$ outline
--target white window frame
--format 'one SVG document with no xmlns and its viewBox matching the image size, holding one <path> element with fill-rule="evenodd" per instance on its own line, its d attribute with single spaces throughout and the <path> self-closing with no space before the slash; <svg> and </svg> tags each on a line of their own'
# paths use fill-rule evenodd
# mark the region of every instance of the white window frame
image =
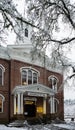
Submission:
<svg viewBox="0 0 75 130">
<path fill-rule="evenodd" d="M 50 82 L 50 78 L 52 80 L 52 84 L 53 84 L 53 80 L 56 79 L 56 83 L 54 87 L 54 85 L 52 85 L 52 89 L 56 91 L 57 93 L 57 83 L 59 82 L 58 78 L 54 75 L 52 75 L 48 77 L 48 81 Z"/>
<path fill-rule="evenodd" d="M 59 100 L 57 98 L 53 97 L 52 96 L 49 100 L 50 106 L 50 112 L 51 114 L 56 113 L 58 112 L 58 108 Z M 55 106 L 55 104 L 56 104 L 56 105 Z M 56 107 L 56 108 L 55 109 L 55 107 Z"/>
<path fill-rule="evenodd" d="M 5 98 L 1 93 L 0 96 L 2 99 L 2 111 L 0 113 L 3 113 L 3 104 L 5 100 Z"/>
<path fill-rule="evenodd" d="M 54 102 L 55 100 L 54 105 L 56 108 L 54 109 L 56 109 L 55 113 L 59 112 L 58 111 L 58 107 L 59 101 L 57 98 L 54 98 Z M 56 104 L 56 105 L 55 106 L 55 104 Z"/>
<path fill-rule="evenodd" d="M 38 83 L 38 77 L 40 76 L 40 72 L 34 68 L 30 67 L 22 67 L 21 69 L 20 67 L 21 77 L 21 85 L 22 83 L 22 71 L 24 68 L 27 73 L 27 84 L 25 85 L 28 85 L 28 70 L 31 70 L 32 72 L 32 85 L 33 83 L 33 73 L 37 73 L 37 85 Z"/>
<path fill-rule="evenodd" d="M 2 69 L 2 84 L 1 84 L 3 87 L 4 83 L 4 77 L 5 67 L 4 69 L 3 65 L 0 64 L 0 69 Z"/>
</svg>

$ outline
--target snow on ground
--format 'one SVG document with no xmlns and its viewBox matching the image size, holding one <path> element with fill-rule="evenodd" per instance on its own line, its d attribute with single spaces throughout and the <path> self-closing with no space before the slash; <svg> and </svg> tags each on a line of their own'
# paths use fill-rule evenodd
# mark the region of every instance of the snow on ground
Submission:
<svg viewBox="0 0 75 130">
<path fill-rule="evenodd" d="M 75 130 L 75 122 L 69 122 L 71 123 L 61 124 L 52 124 L 40 125 L 36 125 L 29 127 L 31 128 L 25 127 L 21 127 L 23 128 L 19 127 L 20 128 L 13 127 L 8 127 L 4 125 L 0 125 L 0 130 Z"/>
<path fill-rule="evenodd" d="M 70 124 L 54 124 L 54 126 L 58 126 L 58 127 L 67 129 L 68 130 L 75 130 L 75 123 L 74 125 Z"/>
<path fill-rule="evenodd" d="M 26 128 L 27 129 L 23 128 L 19 128 L 13 127 L 8 127 L 4 125 L 0 125 L 0 130 L 29 130 Z"/>
</svg>

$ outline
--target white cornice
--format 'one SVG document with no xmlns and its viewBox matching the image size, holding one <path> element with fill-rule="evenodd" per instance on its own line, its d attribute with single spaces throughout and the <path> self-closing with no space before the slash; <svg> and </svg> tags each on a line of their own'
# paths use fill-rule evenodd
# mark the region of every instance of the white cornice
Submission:
<svg viewBox="0 0 75 130">
<path fill-rule="evenodd" d="M 9 60 L 10 58 L 10 56 L 9 55 L 6 47 L 0 46 L 0 57 L 1 59 L 5 59 Z"/>
</svg>

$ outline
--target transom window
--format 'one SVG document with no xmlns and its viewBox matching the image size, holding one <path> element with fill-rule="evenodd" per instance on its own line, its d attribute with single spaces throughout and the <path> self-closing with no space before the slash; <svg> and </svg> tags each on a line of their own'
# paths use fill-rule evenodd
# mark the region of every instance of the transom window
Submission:
<svg viewBox="0 0 75 130">
<path fill-rule="evenodd" d="M 52 89 L 57 91 L 57 87 L 58 79 L 56 76 L 53 75 L 48 77 L 49 85 Z"/>
<path fill-rule="evenodd" d="M 5 69 L 0 63 L 0 86 L 2 86 L 4 82 L 4 73 Z"/>
<path fill-rule="evenodd" d="M 35 69 L 28 67 L 26 68 L 21 68 L 21 77 L 22 85 L 34 84 L 38 83 L 38 80 L 39 72 Z"/>
</svg>

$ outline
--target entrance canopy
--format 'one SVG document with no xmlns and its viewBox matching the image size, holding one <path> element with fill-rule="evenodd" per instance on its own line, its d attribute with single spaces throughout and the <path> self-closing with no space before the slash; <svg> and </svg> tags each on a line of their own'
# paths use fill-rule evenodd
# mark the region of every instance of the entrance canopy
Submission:
<svg viewBox="0 0 75 130">
<path fill-rule="evenodd" d="M 30 85 L 25 86 L 23 85 L 17 86 L 13 89 L 12 94 L 14 95 L 20 93 L 27 94 L 29 96 L 34 96 L 40 97 L 44 97 L 48 96 L 46 95 L 51 96 L 55 94 L 55 90 L 52 89 L 44 85 L 40 84 L 32 84 Z"/>
</svg>

